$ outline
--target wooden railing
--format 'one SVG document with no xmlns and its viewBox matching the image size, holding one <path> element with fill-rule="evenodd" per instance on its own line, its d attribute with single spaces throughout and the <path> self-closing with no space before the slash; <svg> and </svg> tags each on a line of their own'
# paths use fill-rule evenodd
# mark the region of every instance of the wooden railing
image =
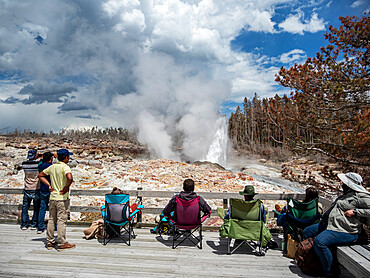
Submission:
<svg viewBox="0 0 370 278">
<path fill-rule="evenodd" d="M 123 190 L 124 193 L 142 200 L 145 198 L 171 198 L 175 193 L 175 191 L 149 191 L 138 189 L 136 190 Z M 231 198 L 243 198 L 239 193 L 219 192 L 197 192 L 198 195 L 203 197 L 206 200 L 223 200 L 223 207 L 228 208 L 228 200 Z M 258 198 L 262 200 L 285 200 L 289 198 L 299 199 L 300 200 L 304 198 L 304 194 L 296 193 L 258 193 Z M 73 196 L 97 196 L 102 197 L 106 194 L 110 193 L 112 189 L 96 190 L 89 190 L 71 189 L 71 197 L 73 200 Z M 71 206 L 70 211 L 73 212 L 100 212 L 100 206 Z M 0 206 L 0 211 L 22 211 L 22 204 L 6 204 L 2 203 Z M 19 188 L 0 188 L 0 194 L 23 194 L 23 189 Z M 143 214 L 159 214 L 164 208 L 152 207 L 144 207 Z M 324 207 L 329 207 L 331 203 L 328 199 L 320 198 L 319 202 L 321 202 Z M 138 226 L 147 226 L 142 223 L 141 216 L 138 219 Z M 216 208 L 212 208 L 213 210 L 212 215 L 217 215 Z M 273 217 L 274 213 L 270 211 L 269 217 Z M 34 209 L 31 205 L 30 210 Z"/>
</svg>

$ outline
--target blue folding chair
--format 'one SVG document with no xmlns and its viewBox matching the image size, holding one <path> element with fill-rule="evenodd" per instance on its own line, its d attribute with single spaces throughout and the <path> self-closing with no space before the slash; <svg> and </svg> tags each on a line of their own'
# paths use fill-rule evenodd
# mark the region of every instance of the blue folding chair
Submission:
<svg viewBox="0 0 370 278">
<path fill-rule="evenodd" d="M 109 237 L 108 242 L 104 236 L 103 244 L 106 245 L 115 236 L 119 237 L 123 242 L 130 246 L 131 238 L 135 238 L 136 236 L 133 229 L 133 222 L 137 214 L 141 212 L 141 210 L 144 206 L 141 204 L 133 204 L 130 213 L 129 195 L 125 194 L 105 194 L 105 204 L 101 208 L 102 213 L 102 217 L 104 221 L 104 230 L 107 235 L 107 230 L 113 231 L 113 235 Z M 124 236 L 128 233 L 128 241 Z"/>
</svg>

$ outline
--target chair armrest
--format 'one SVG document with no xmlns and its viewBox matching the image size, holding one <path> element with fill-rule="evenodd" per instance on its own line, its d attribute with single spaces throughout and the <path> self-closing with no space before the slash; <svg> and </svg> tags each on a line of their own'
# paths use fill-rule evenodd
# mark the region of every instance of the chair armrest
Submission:
<svg viewBox="0 0 370 278">
<path fill-rule="evenodd" d="M 220 218 L 224 220 L 225 215 L 226 211 L 224 208 L 218 207 L 217 208 L 217 212 Z"/>
<path fill-rule="evenodd" d="M 202 218 L 201 216 L 201 223 L 202 223 L 208 218 L 209 218 L 212 212 L 212 210 L 210 210 L 209 214 L 205 214 Z"/>
<path fill-rule="evenodd" d="M 136 209 L 135 208 L 135 212 L 134 210 L 130 215 L 130 219 L 133 217 L 144 208 L 144 205 L 138 205 Z"/>
<path fill-rule="evenodd" d="M 106 216 L 105 205 L 102 205 L 101 207 L 101 211 L 103 220 L 107 219 L 106 218 Z"/>
</svg>

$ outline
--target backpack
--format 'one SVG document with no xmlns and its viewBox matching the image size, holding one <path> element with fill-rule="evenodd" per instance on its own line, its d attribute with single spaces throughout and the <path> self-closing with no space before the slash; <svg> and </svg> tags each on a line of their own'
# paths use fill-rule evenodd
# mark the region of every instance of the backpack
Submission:
<svg viewBox="0 0 370 278">
<path fill-rule="evenodd" d="M 164 216 L 162 212 L 161 214 L 160 214 L 156 217 L 155 221 L 157 224 L 158 225 L 149 231 L 153 234 L 157 234 L 162 235 L 162 234 L 167 235 L 171 235 L 172 233 L 172 220 L 171 220 L 167 217 Z M 171 214 L 173 214 L 172 212 Z"/>
<path fill-rule="evenodd" d="M 287 245 L 286 243 L 287 249 L 287 253 L 286 255 L 288 258 L 295 259 L 295 255 L 299 244 L 299 241 L 295 240 L 291 235 L 292 234 L 288 234 Z"/>
<path fill-rule="evenodd" d="M 91 226 L 83 231 L 86 239 L 92 239 L 94 238 L 99 239 L 103 239 L 104 237 L 108 238 L 108 234 L 104 232 L 104 221 L 103 219 L 99 219 L 92 222 Z"/>
<path fill-rule="evenodd" d="M 313 239 L 311 238 L 307 238 L 309 239 L 304 240 L 298 244 L 298 246 L 297 250 L 295 254 L 295 260 L 298 266 L 301 270 L 304 273 L 311 276 L 320 276 L 323 272 L 322 266 L 320 260 L 313 247 Z"/>
</svg>

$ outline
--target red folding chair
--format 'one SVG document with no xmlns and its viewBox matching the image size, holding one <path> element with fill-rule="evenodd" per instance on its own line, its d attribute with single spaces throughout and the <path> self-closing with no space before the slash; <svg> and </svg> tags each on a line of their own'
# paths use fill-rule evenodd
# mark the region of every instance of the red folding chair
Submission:
<svg viewBox="0 0 370 278">
<path fill-rule="evenodd" d="M 172 248 L 174 249 L 188 239 L 193 243 L 200 249 L 202 249 L 202 224 L 205 220 L 211 214 L 207 214 L 201 217 L 201 213 L 199 204 L 200 199 L 198 195 L 197 197 L 191 200 L 186 200 L 176 197 L 176 207 L 173 220 L 172 218 L 173 223 L 172 236 L 173 239 L 172 244 Z M 199 233 L 199 237 L 195 235 L 196 231 L 200 232 Z"/>
</svg>

